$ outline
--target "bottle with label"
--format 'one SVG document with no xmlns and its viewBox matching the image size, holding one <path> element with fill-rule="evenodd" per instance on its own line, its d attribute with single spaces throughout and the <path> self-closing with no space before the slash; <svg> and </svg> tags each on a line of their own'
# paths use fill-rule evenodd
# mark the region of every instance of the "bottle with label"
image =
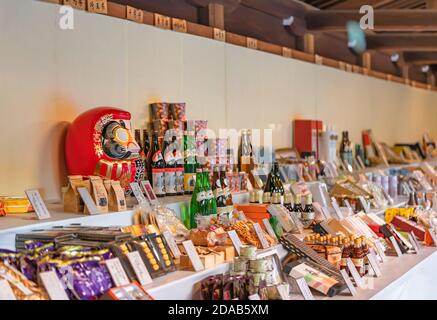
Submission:
<svg viewBox="0 0 437 320">
<path fill-rule="evenodd" d="M 314 222 L 315 214 L 312 202 L 312 195 L 310 194 L 306 196 L 305 206 L 302 213 L 301 218 L 302 223 L 306 229 L 307 228 L 310 227 L 313 223 Z"/>
<path fill-rule="evenodd" d="M 250 172 L 252 168 L 252 159 L 253 151 L 252 153 L 251 134 L 251 130 L 247 130 L 243 129 L 241 133 L 241 142 L 239 152 L 239 157 L 240 163 L 239 170 L 247 173 L 251 173 Z"/>
<path fill-rule="evenodd" d="M 177 195 L 183 195 L 184 193 L 184 160 L 182 148 L 182 144 L 177 140 L 175 136 L 173 142 L 175 145 L 175 156 L 176 168 L 176 191 Z"/>
<path fill-rule="evenodd" d="M 206 193 L 205 198 L 205 204 L 206 210 L 205 215 L 216 215 L 217 213 L 217 204 L 210 184 L 210 180 L 209 171 L 206 167 L 203 171 L 203 186 Z"/>
<path fill-rule="evenodd" d="M 301 195 L 297 194 L 298 195 L 295 195 L 294 205 L 293 212 L 297 218 L 298 217 L 300 219 L 302 218 L 302 214 L 304 210 L 303 209 L 301 202 Z"/>
<path fill-rule="evenodd" d="M 370 267 L 370 263 L 367 256 L 369 254 L 370 250 L 365 237 L 363 236 L 359 239 L 361 239 L 363 253 L 364 259 L 364 268 L 363 275 L 368 273 Z"/>
<path fill-rule="evenodd" d="M 152 150 L 149 136 L 148 132 L 145 128 L 143 131 L 143 146 L 144 158 L 144 162 L 147 179 L 149 179 L 150 181 L 151 173 L 151 160 Z"/>
<path fill-rule="evenodd" d="M 279 166 L 278 162 L 274 162 L 274 163 L 268 177 L 265 187 L 264 192 L 270 192 L 271 194 L 275 193 L 279 193 L 282 195 L 284 194 L 284 190 L 282 182 L 280 178 L 279 171 Z"/>
<path fill-rule="evenodd" d="M 293 197 L 291 193 L 286 193 L 284 196 L 284 206 L 289 212 L 293 212 L 294 206 Z"/>
<path fill-rule="evenodd" d="M 274 164 L 275 170 L 275 192 L 279 192 L 282 195 L 284 195 L 284 189 L 282 181 L 280 175 L 279 169 L 279 165 L 276 161 Z"/>
<path fill-rule="evenodd" d="M 352 151 L 351 142 L 349 139 L 349 135 L 348 131 L 343 131 L 342 134 L 342 140 L 340 148 L 340 154 L 341 158 L 346 165 L 354 166 L 353 165 L 353 156 Z"/>
<path fill-rule="evenodd" d="M 163 146 L 164 154 L 164 160 L 166 165 L 165 168 L 165 190 L 167 196 L 176 196 L 176 159 L 174 155 L 175 150 L 175 145 L 173 142 L 173 138 L 174 130 L 170 129 L 166 133 L 164 141 L 164 148 Z"/>
<path fill-rule="evenodd" d="M 197 165 L 196 158 L 195 135 L 194 131 L 188 130 L 184 132 L 184 190 L 185 194 L 193 194 L 195 186 L 195 177 Z"/>
<path fill-rule="evenodd" d="M 196 217 L 199 215 L 205 215 L 206 210 L 205 209 L 205 205 L 206 193 L 202 183 L 203 183 L 203 174 L 202 169 L 197 169 L 195 179 L 195 186 L 191 200 L 190 205 L 190 229 L 197 228 L 197 222 Z"/>
<path fill-rule="evenodd" d="M 226 212 L 230 213 L 231 212 L 233 211 L 233 201 L 231 192 L 226 174 L 226 166 L 222 166 L 220 170 L 220 180 L 223 190 L 226 201 Z"/>
<path fill-rule="evenodd" d="M 163 197 L 166 195 L 165 188 L 165 169 L 166 165 L 158 142 L 158 133 L 154 131 L 153 138 L 153 148 L 151 162 L 152 179 L 151 184 L 152 182 L 153 189 L 157 197 Z"/>
<path fill-rule="evenodd" d="M 216 200 L 217 210 L 217 214 L 220 215 L 224 213 L 226 213 L 226 206 L 227 208 L 225 195 L 221 184 L 220 175 L 220 170 L 219 166 L 215 166 L 214 169 L 212 180 L 212 189 Z"/>
<path fill-rule="evenodd" d="M 351 257 L 351 255 L 352 247 L 349 239 L 347 238 L 346 237 L 343 241 L 343 245 L 342 256 L 340 263 L 340 269 L 347 269 L 347 259 Z"/>
<path fill-rule="evenodd" d="M 361 239 L 357 238 L 354 242 L 354 246 L 352 254 L 352 261 L 358 272 L 362 277 L 364 274 L 364 253 L 362 249 Z"/>
</svg>

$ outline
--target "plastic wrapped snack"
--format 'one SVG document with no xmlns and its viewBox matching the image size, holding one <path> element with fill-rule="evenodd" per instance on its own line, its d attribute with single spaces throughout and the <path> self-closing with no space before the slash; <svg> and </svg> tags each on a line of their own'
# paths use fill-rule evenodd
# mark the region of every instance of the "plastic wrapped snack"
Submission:
<svg viewBox="0 0 437 320">
<path fill-rule="evenodd" d="M 184 239 L 188 237 L 189 231 L 184 225 L 176 216 L 172 210 L 162 206 L 157 206 L 153 212 L 149 214 L 149 218 L 153 224 L 157 225 L 161 233 L 167 231 L 171 232 L 173 236 L 177 239 Z"/>
</svg>

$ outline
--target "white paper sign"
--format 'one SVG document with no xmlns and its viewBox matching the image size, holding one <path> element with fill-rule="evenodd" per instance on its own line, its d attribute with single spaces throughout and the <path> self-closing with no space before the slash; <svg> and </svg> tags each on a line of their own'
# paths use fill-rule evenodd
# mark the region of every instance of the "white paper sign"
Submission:
<svg viewBox="0 0 437 320">
<path fill-rule="evenodd" d="M 332 218 L 331 213 L 330 214 L 329 208 L 325 207 L 322 207 L 321 209 L 323 214 L 325 218 L 326 219 L 330 219 Z"/>
<path fill-rule="evenodd" d="M 299 289 L 305 300 L 315 300 L 315 299 L 309 287 L 304 278 L 297 278 L 299 279 L 295 279 Z"/>
<path fill-rule="evenodd" d="M 183 245 L 188 256 L 196 272 L 204 270 L 204 266 L 193 244 L 191 240 L 183 241 Z"/>
<path fill-rule="evenodd" d="M 289 285 L 287 284 L 281 284 L 276 286 L 278 292 L 282 300 L 290 300 L 289 287 Z"/>
<path fill-rule="evenodd" d="M 170 231 L 166 231 L 162 233 L 175 259 L 179 259 L 181 255 L 181 253 L 178 246 L 177 245 L 173 236 Z"/>
<path fill-rule="evenodd" d="M 0 301 L 16 300 L 16 297 L 8 281 L 4 280 L 0 280 Z"/>
<path fill-rule="evenodd" d="M 43 220 L 51 218 L 51 216 L 38 190 L 34 189 L 30 189 L 32 190 L 26 190 L 25 192 L 27 197 L 31 203 L 39 220 Z"/>
<path fill-rule="evenodd" d="M 379 241 L 376 241 L 375 243 L 375 247 L 377 251 L 379 256 L 384 264 L 385 261 L 386 263 L 386 257 L 384 247 Z"/>
<path fill-rule="evenodd" d="M 253 226 L 258 238 L 259 239 L 263 249 L 265 249 L 269 248 L 269 244 L 259 224 L 258 223 L 254 223 Z"/>
<path fill-rule="evenodd" d="M 359 199 L 361 204 L 363 208 L 365 213 L 370 213 L 370 207 L 368 203 L 364 198 L 363 196 L 359 196 Z"/>
<path fill-rule="evenodd" d="M 265 228 L 268 233 L 273 239 L 277 239 L 277 237 L 268 219 L 266 217 L 264 220 L 263 218 L 263 223 Z"/>
<path fill-rule="evenodd" d="M 238 254 L 239 256 L 240 254 L 240 248 L 242 244 L 241 245 L 241 241 L 238 236 L 238 235 L 235 230 L 230 230 L 232 231 L 228 231 L 228 234 L 232 242 L 234 247 Z"/>
<path fill-rule="evenodd" d="M 354 214 L 352 213 L 354 212 L 348 200 L 346 199 L 345 198 L 344 202 L 349 211 L 350 214 Z"/>
<path fill-rule="evenodd" d="M 114 258 L 105 261 L 107 267 L 115 284 L 117 287 L 122 286 L 124 286 L 130 284 L 130 283 L 129 279 L 118 258 Z"/>
<path fill-rule="evenodd" d="M 335 199 L 334 197 L 332 200 L 332 207 L 333 207 L 336 214 L 338 220 L 343 220 L 344 218 L 343 213 L 342 213 L 340 208 L 336 200 Z"/>
<path fill-rule="evenodd" d="M 390 238 L 390 240 L 395 250 L 396 254 L 398 257 L 402 256 L 402 253 L 398 244 L 396 240 L 392 235 Z"/>
<path fill-rule="evenodd" d="M 49 272 L 45 272 L 39 273 L 40 278 L 51 300 L 69 300 L 69 299 L 57 275 L 54 271 L 47 271 Z"/>
<path fill-rule="evenodd" d="M 128 252 L 127 256 L 132 267 L 133 268 L 139 282 L 143 286 L 151 283 L 152 279 L 140 255 L 138 251 Z"/>
<path fill-rule="evenodd" d="M 341 269 L 340 272 L 342 276 L 342 277 L 346 284 L 352 296 L 356 296 L 357 294 L 356 288 L 354 286 L 348 274 L 345 269 Z"/>
<path fill-rule="evenodd" d="M 357 270 L 355 266 L 350 258 L 348 258 L 347 261 L 347 266 L 354 280 L 357 287 L 362 288 L 362 279 Z"/>
<path fill-rule="evenodd" d="M 410 243 L 412 244 L 414 249 L 416 253 L 418 253 L 420 249 L 419 250 L 419 245 L 417 241 L 416 237 L 412 231 L 408 234 Z"/>
<path fill-rule="evenodd" d="M 369 263 L 375 273 L 376 277 L 380 277 L 382 274 L 376 259 L 376 256 L 371 252 L 369 252 L 369 254 L 367 256 Z"/>
<path fill-rule="evenodd" d="M 90 215 L 100 214 L 98 213 L 100 213 L 98 209 L 87 188 L 83 187 L 77 189 L 84 203 L 88 210 Z"/>
<path fill-rule="evenodd" d="M 132 191 L 139 204 L 148 204 L 147 200 L 144 195 L 139 184 L 136 182 L 131 182 L 130 185 Z"/>
</svg>

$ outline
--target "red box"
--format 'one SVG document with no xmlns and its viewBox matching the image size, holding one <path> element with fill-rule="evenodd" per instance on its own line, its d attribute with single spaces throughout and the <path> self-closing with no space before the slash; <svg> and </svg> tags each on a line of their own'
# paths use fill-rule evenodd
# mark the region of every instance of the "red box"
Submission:
<svg viewBox="0 0 437 320">
<path fill-rule="evenodd" d="M 294 120 L 294 146 L 299 153 L 306 152 L 314 152 L 318 160 L 319 154 L 319 134 L 323 128 L 323 122 L 316 120 Z"/>
</svg>

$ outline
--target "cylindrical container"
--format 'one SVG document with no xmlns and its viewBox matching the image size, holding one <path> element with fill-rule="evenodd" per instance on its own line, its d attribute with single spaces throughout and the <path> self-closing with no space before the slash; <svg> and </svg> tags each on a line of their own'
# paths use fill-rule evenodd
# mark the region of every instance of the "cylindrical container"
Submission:
<svg viewBox="0 0 437 320">
<path fill-rule="evenodd" d="M 249 272 L 248 275 L 253 277 L 254 282 L 254 286 L 257 287 L 259 286 L 261 282 L 266 280 L 266 273 L 255 273 Z"/>
<path fill-rule="evenodd" d="M 389 193 L 389 177 L 387 176 L 383 176 L 382 175 L 381 180 L 382 187 L 387 194 Z"/>
<path fill-rule="evenodd" d="M 256 249 L 258 249 L 254 246 L 248 246 L 244 245 L 240 247 L 240 257 L 243 258 L 250 259 L 254 259 L 256 256 Z"/>
<path fill-rule="evenodd" d="M 236 272 L 247 272 L 249 264 L 249 260 L 245 258 L 240 257 L 236 257 L 234 260 L 233 265 L 233 271 Z"/>
<path fill-rule="evenodd" d="M 271 259 L 261 259 L 257 260 L 250 260 L 249 265 L 249 267 L 250 271 L 256 273 L 261 272 L 261 273 L 273 270 L 274 267 L 273 262 Z"/>
<path fill-rule="evenodd" d="M 398 177 L 396 176 L 389 176 L 389 194 L 393 199 L 397 197 L 398 195 Z"/>
</svg>

